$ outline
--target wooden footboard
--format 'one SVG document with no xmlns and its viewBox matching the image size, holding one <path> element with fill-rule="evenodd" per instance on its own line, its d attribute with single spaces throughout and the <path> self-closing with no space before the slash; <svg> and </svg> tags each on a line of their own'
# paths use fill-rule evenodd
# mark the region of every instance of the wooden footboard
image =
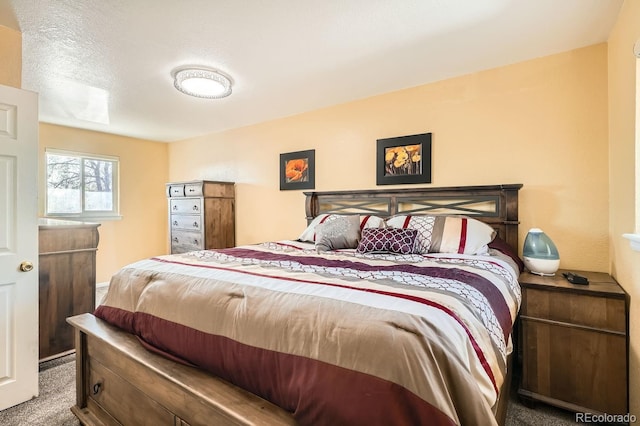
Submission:
<svg viewBox="0 0 640 426">
<path fill-rule="evenodd" d="M 66 319 L 75 329 L 76 351 L 76 405 L 70 408 L 84 426 L 146 424 L 179 426 L 212 425 L 292 425 L 296 423 L 291 414 L 255 395 L 195 368 L 177 363 L 150 352 L 143 348 L 136 337 L 112 326 L 91 314 L 83 314 Z M 508 399 L 510 378 L 509 374 L 505 383 L 496 415 L 499 424 L 504 424 Z"/>
<path fill-rule="evenodd" d="M 195 368 L 173 362 L 144 349 L 135 337 L 116 328 L 89 313 L 68 318 L 68 322 L 75 328 L 76 350 L 76 405 L 70 409 L 84 425 L 132 425 L 145 424 L 178 426 L 219 424 L 224 425 L 291 425 L 295 423 L 291 415 L 280 408 L 248 392 Z"/>
</svg>

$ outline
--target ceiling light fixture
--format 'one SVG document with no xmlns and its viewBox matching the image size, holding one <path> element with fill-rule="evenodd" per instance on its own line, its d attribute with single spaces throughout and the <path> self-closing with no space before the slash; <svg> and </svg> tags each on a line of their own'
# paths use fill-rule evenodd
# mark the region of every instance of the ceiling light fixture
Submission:
<svg viewBox="0 0 640 426">
<path fill-rule="evenodd" d="M 203 67 L 184 67 L 173 71 L 174 83 L 175 88 L 181 92 L 191 96 L 210 99 L 218 99 L 226 97 L 232 93 L 231 80 L 226 76 L 217 70 Z"/>
</svg>

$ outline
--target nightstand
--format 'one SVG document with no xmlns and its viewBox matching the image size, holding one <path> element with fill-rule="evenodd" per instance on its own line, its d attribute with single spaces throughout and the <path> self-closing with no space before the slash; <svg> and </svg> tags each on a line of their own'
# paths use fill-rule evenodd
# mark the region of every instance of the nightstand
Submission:
<svg viewBox="0 0 640 426">
<path fill-rule="evenodd" d="M 628 413 L 628 296 L 611 276 L 605 273 L 573 271 L 590 279 L 590 285 L 575 285 L 568 282 L 559 270 L 554 277 L 544 277 L 525 272 L 519 278 L 523 296 L 519 319 L 520 329 L 519 349 L 522 361 L 522 378 L 518 393 L 525 401 L 540 401 L 577 412 L 623 414 Z"/>
</svg>

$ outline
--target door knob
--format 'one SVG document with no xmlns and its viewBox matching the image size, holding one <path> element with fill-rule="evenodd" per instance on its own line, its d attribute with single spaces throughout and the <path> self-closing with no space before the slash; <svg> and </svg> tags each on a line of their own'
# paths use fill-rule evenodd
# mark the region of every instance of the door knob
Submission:
<svg viewBox="0 0 640 426">
<path fill-rule="evenodd" d="M 20 264 L 19 268 L 21 271 L 26 272 L 33 270 L 33 266 L 32 262 L 28 261 L 24 261 Z"/>
</svg>

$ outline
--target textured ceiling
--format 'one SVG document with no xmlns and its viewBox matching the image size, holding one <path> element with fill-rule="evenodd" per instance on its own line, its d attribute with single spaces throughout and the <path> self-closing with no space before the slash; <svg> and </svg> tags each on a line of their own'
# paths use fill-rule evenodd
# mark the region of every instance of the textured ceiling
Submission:
<svg viewBox="0 0 640 426">
<path fill-rule="evenodd" d="M 23 32 L 23 88 L 40 93 L 40 121 L 161 141 L 174 141 L 243 126 L 551 54 L 606 41 L 624 0 L 192 0 L 0 0 L 0 24 Z M 172 88 L 171 70 L 186 64 L 196 64 L 220 69 L 234 79 L 233 94 L 223 100 L 205 100 L 186 96 Z"/>
</svg>

